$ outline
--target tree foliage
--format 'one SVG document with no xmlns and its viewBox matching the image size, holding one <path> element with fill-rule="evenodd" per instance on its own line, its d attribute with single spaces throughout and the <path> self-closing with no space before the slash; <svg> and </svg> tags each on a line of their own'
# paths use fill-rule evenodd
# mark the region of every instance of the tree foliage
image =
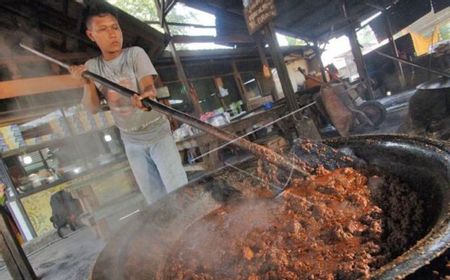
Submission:
<svg viewBox="0 0 450 280">
<path fill-rule="evenodd" d="M 154 0 L 107 0 L 112 4 L 133 16 L 142 21 L 159 21 L 159 19 L 156 7 Z M 170 22 L 183 23 L 200 23 L 198 16 L 193 9 L 186 9 L 183 4 L 177 3 L 173 9 L 169 13 L 166 17 L 166 21 Z M 170 26 L 170 30 L 173 35 L 185 34 L 189 33 L 188 32 L 187 28 L 182 26 Z M 157 28 L 162 31 L 156 24 L 152 24 L 152 26 Z"/>
<path fill-rule="evenodd" d="M 152 0 L 107 0 L 109 2 L 117 7 L 142 21 L 158 21 L 158 16 L 156 10 L 155 2 Z"/>
<path fill-rule="evenodd" d="M 363 28 L 357 31 L 357 34 L 359 45 L 360 43 L 363 47 L 368 48 L 372 47 L 378 44 L 378 42 L 374 33 L 369 24 Z"/>
<path fill-rule="evenodd" d="M 288 46 L 303 46 L 308 44 L 305 41 L 298 38 L 293 37 L 289 36 L 285 36 L 286 39 L 288 43 Z"/>
</svg>

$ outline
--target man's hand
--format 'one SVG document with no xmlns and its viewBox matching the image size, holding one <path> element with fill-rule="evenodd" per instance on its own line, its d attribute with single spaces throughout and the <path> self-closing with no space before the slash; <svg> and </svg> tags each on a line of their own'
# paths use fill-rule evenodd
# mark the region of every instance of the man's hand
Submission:
<svg viewBox="0 0 450 280">
<path fill-rule="evenodd" d="M 136 94 L 132 96 L 131 101 L 133 106 L 139 109 L 146 111 L 150 111 L 152 109 L 146 107 L 142 104 L 141 100 L 147 98 L 154 100 L 156 100 L 157 95 L 156 94 L 156 90 L 153 86 L 153 88 L 143 92 L 142 94 L 138 95 Z"/>
<path fill-rule="evenodd" d="M 82 73 L 86 71 L 87 70 L 85 66 L 86 65 L 71 65 L 69 68 L 69 72 L 71 73 L 72 77 L 80 81 L 85 84 L 89 83 L 89 80 L 83 77 L 82 78 Z"/>
</svg>

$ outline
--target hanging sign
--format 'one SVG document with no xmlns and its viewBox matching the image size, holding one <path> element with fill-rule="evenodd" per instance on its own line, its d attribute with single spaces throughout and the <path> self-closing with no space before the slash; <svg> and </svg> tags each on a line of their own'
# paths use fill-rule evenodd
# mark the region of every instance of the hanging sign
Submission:
<svg viewBox="0 0 450 280">
<path fill-rule="evenodd" d="M 272 19 L 276 16 L 276 9 L 275 5 L 274 0 L 243 0 L 244 12 L 249 32 L 251 35 L 255 32 L 260 29 Z"/>
</svg>

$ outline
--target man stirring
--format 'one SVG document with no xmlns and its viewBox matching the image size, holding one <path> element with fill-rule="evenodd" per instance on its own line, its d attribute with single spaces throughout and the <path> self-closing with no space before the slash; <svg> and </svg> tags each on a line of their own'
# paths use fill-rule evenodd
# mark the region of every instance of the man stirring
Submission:
<svg viewBox="0 0 450 280">
<path fill-rule="evenodd" d="M 123 42 L 123 35 L 117 18 L 109 12 L 96 12 L 89 15 L 86 21 L 86 34 L 100 48 L 101 56 L 88 60 L 85 65 L 71 66 L 70 71 L 74 77 L 83 81 L 84 85 L 84 94 L 81 103 L 94 114 L 100 107 L 100 101 L 99 92 L 107 100 L 116 125 L 119 129 L 131 168 L 141 191 L 149 204 L 154 202 L 169 192 L 173 191 L 187 183 L 187 177 L 182 165 L 177 148 L 171 133 L 169 122 L 164 115 L 155 111 L 148 111 L 143 105 L 140 100 L 147 97 L 156 100 L 156 92 L 152 75 L 157 75 L 155 68 L 144 50 L 139 47 L 122 48 Z M 82 73 L 87 70 L 92 72 L 141 94 L 127 98 L 112 90 L 95 82 L 82 77 Z"/>
</svg>

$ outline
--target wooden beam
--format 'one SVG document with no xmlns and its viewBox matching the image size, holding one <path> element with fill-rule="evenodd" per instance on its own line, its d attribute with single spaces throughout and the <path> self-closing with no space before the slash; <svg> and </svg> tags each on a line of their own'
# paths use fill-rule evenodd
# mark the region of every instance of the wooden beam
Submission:
<svg viewBox="0 0 450 280">
<path fill-rule="evenodd" d="M 0 234 L 0 253 L 5 264 L 6 264 L 7 270 L 12 278 L 13 279 L 21 279 L 23 278 L 20 271 L 19 267 L 16 263 L 13 255 L 10 251 L 8 247 L 8 245 L 5 239 L 1 233 Z"/>
<path fill-rule="evenodd" d="M 14 234 L 11 226 L 8 221 L 9 220 L 8 216 L 4 210 L 0 208 L 0 249 L 3 256 L 6 260 L 6 264 L 8 265 L 8 269 L 13 275 L 15 279 L 31 280 L 38 279 L 32 267 L 19 242 Z"/>
<path fill-rule="evenodd" d="M 382 12 L 382 16 L 384 17 L 385 23 L 386 35 L 387 33 L 388 37 L 391 47 L 393 53 L 395 57 L 400 57 L 400 56 L 397 45 L 394 38 L 394 34 L 390 18 L 388 13 L 386 9 L 385 8 Z M 402 63 L 399 61 L 393 61 L 396 67 L 397 72 L 399 81 L 402 89 L 405 89 L 407 85 L 406 84 L 406 80 L 404 71 Z"/>
<path fill-rule="evenodd" d="M 267 59 L 262 36 L 259 33 L 252 35 L 255 37 L 256 43 L 257 48 L 260 59 L 261 60 L 263 76 L 267 79 L 271 77 L 270 72 L 270 70 L 269 73 L 264 72 L 268 70 L 269 70 L 269 65 L 268 59 Z"/>
<path fill-rule="evenodd" d="M 87 37 L 85 38 L 74 33 L 65 26 L 56 26 L 47 22 L 43 21 L 40 22 L 41 25 L 49 28 L 59 32 L 67 36 L 83 42 L 84 43 L 88 46 L 92 47 L 96 47 L 96 46 L 93 42 L 89 41 Z M 29 20 L 29 16 L 27 13 L 23 12 L 20 10 L 15 9 L 5 5 L 0 5 L 0 8 L 2 8 L 21 17 Z"/>
<path fill-rule="evenodd" d="M 309 19 L 314 19 L 316 23 L 322 20 L 318 16 L 318 14 L 322 13 L 329 5 L 333 5 L 332 1 L 329 1 L 329 3 L 325 4 L 319 1 L 312 1 L 305 4 L 304 1 L 287 1 L 281 5 L 277 5 L 277 14 L 283 16 L 273 22 L 274 26 L 277 31 L 283 28 L 287 31 L 293 32 L 298 35 L 292 37 L 298 37 L 304 40 L 313 41 L 314 38 L 306 38 L 305 35 L 301 36 L 306 26 L 308 26 Z M 308 32 L 308 27 L 306 29 Z"/>
<path fill-rule="evenodd" d="M 323 64 L 322 57 L 322 49 L 318 46 L 318 42 L 316 41 L 314 44 L 313 49 L 314 47 L 314 53 L 315 51 L 319 64 L 321 73 L 323 82 L 328 82 L 327 77 L 325 70 L 325 68 Z M 306 77 L 305 78 L 306 80 Z"/>
<path fill-rule="evenodd" d="M 245 87 L 243 84 L 242 78 L 236 64 L 236 61 L 233 60 L 231 63 L 232 65 L 233 73 L 233 77 L 238 88 L 238 90 L 240 97 L 244 104 L 244 110 L 246 110 L 246 112 L 248 108 L 247 107 L 248 100 L 247 99 Z"/>
<path fill-rule="evenodd" d="M 223 97 L 221 97 L 220 93 L 220 89 L 223 88 L 223 82 L 222 77 L 218 76 L 216 76 L 213 78 L 216 88 L 217 92 L 216 95 L 225 111 L 227 111 L 227 106 Z"/>
<path fill-rule="evenodd" d="M 173 59 L 177 69 L 177 75 L 183 86 L 186 93 L 186 98 L 187 96 L 189 102 L 193 107 L 195 116 L 199 118 L 203 112 L 201 107 L 198 101 L 198 97 L 195 90 L 195 87 L 189 83 L 180 58 L 177 52 L 177 50 L 173 40 L 169 40 L 169 49 L 173 57 Z M 164 30 L 166 34 L 170 35 L 170 30 L 167 24 L 165 23 L 164 18 L 165 17 L 163 13 L 159 13 L 159 16 L 162 21 Z M 157 10 L 162 12 L 161 6 L 159 0 L 154 0 Z"/>
<path fill-rule="evenodd" d="M 19 55 L 21 56 L 1 57 L 0 58 L 0 65 L 2 65 L 12 63 L 27 63 L 46 62 L 46 60 L 34 55 Z M 73 53 L 59 54 L 52 53 L 46 52 L 50 55 L 55 58 L 59 60 L 64 62 L 72 60 L 86 60 L 92 57 L 94 55 L 89 55 L 88 53 L 82 52 Z"/>
<path fill-rule="evenodd" d="M 0 126 L 4 126 L 14 124 L 19 124 L 27 122 L 36 119 L 56 110 L 64 106 L 71 106 L 77 104 L 74 102 L 65 102 L 67 103 L 56 104 L 49 106 L 34 106 L 30 109 L 15 110 L 10 112 L 0 112 Z"/>
<path fill-rule="evenodd" d="M 164 13 L 165 16 L 168 15 L 168 14 L 175 5 L 177 2 L 177 0 L 172 0 L 171 2 L 167 4 L 165 8 Z"/>
<path fill-rule="evenodd" d="M 22 131 L 22 136 L 25 140 L 28 139 L 38 137 L 43 135 L 52 134 L 53 132 L 52 128 L 49 123 L 47 123 L 33 128 Z"/>
<path fill-rule="evenodd" d="M 172 22 L 165 22 L 170 26 L 183 26 L 187 27 L 202 28 L 216 28 L 216 26 L 214 25 L 206 25 L 190 23 L 186 23 Z M 159 21 L 144 21 L 145 23 L 150 24 L 159 24 Z"/>
<path fill-rule="evenodd" d="M 347 30 L 347 34 L 351 48 L 351 49 L 357 69 L 361 83 L 364 84 L 367 90 L 367 99 L 374 99 L 374 95 L 369 76 L 367 70 L 366 66 L 356 32 L 356 22 L 352 20 L 351 16 L 349 14 L 349 10 L 347 0 L 340 0 L 340 6 L 341 12 L 343 16 L 348 22 L 349 26 Z"/>
<path fill-rule="evenodd" d="M 287 102 L 288 108 L 290 112 L 294 111 L 299 108 L 294 94 L 294 90 L 291 82 L 289 76 L 286 64 L 285 64 L 283 55 L 280 50 L 280 49 L 272 23 L 270 22 L 264 29 L 264 33 L 269 45 L 273 62 L 276 67 L 282 88 L 284 94 Z"/>
<path fill-rule="evenodd" d="M 223 6 L 223 2 L 213 3 L 205 3 L 201 1 L 193 0 L 186 1 L 180 1 L 192 8 L 198 9 L 208 13 L 217 14 L 219 11 L 225 13 L 226 15 L 241 18 L 243 19 L 245 25 L 245 21 L 243 13 L 243 9 L 237 9 L 239 10 L 227 8 Z M 282 34 L 308 41 L 312 41 L 313 39 L 303 35 L 295 31 L 295 29 L 279 25 L 274 22 L 275 28 L 278 32 L 282 33 Z"/>
<path fill-rule="evenodd" d="M 359 28 L 359 23 L 363 18 L 367 18 L 370 12 L 361 5 L 359 5 L 351 11 L 351 15 L 347 18 L 341 17 L 337 17 L 331 20 L 326 24 L 313 26 L 313 29 L 315 33 L 315 37 L 317 41 L 325 42 L 325 41 L 329 40 L 329 34 L 331 25 L 334 27 L 333 31 L 331 35 L 334 37 L 338 37 L 342 35 L 346 35 L 347 30 L 349 26 L 353 26 L 349 24 L 349 19 L 354 22 L 355 28 Z"/>
<path fill-rule="evenodd" d="M 252 37 L 244 35 L 223 36 L 219 37 L 211 36 L 195 36 L 179 35 L 176 35 L 172 36 L 172 42 L 175 43 L 230 43 L 254 43 L 254 41 Z"/>
<path fill-rule="evenodd" d="M 216 25 L 205 25 L 201 24 L 187 23 L 171 22 L 167 22 L 168 25 L 173 26 L 182 26 L 189 27 L 200 28 L 211 29 L 216 28 Z"/>
<path fill-rule="evenodd" d="M 178 51 L 178 55 L 182 58 L 183 61 L 201 60 L 205 61 L 226 59 L 224 60 L 233 59 L 237 59 L 239 58 L 243 60 L 247 59 L 252 60 L 256 57 L 259 58 L 256 47 L 251 47 L 231 49 L 224 49 L 202 50 L 182 50 Z M 306 48 L 301 46 L 291 46 L 287 47 L 279 47 L 283 54 L 287 54 L 307 51 L 310 47 Z M 156 63 L 156 67 L 161 67 L 161 63 L 162 64 L 172 63 L 171 55 L 167 52 L 158 58 L 158 60 Z M 269 55 L 268 50 L 265 50 L 266 54 Z"/>
<path fill-rule="evenodd" d="M 172 36 L 172 43 L 207 43 L 214 42 L 214 41 L 216 37 L 212 36 L 197 36 L 179 35 L 176 35 Z"/>
<path fill-rule="evenodd" d="M 35 78 L 21 79 L 17 80 L 5 81 L 0 82 L 0 100 L 9 98 L 45 93 L 73 89 L 82 88 L 83 84 L 70 76 L 72 75 L 57 75 L 55 76 L 51 76 Z"/>
</svg>

